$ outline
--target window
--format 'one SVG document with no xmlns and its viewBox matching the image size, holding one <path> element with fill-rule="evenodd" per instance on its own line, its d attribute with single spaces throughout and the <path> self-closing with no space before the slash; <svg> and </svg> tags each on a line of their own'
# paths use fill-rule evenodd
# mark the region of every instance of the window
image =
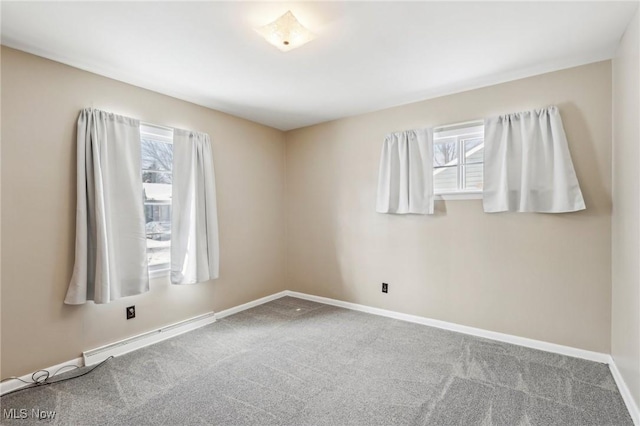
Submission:
<svg viewBox="0 0 640 426">
<path fill-rule="evenodd" d="M 436 129 L 434 133 L 434 151 L 433 160 L 434 194 L 480 194 L 483 188 L 484 126 L 479 124 Z"/>
<path fill-rule="evenodd" d="M 144 212 L 149 270 L 152 274 L 170 269 L 171 219 L 172 175 L 173 153 L 173 130 L 147 125 L 140 125 L 141 141 L 141 152 Z"/>
</svg>

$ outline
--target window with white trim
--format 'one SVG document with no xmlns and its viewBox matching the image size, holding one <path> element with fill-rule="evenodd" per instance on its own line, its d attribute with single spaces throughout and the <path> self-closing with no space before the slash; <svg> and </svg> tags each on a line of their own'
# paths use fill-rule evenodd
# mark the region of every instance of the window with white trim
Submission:
<svg viewBox="0 0 640 426">
<path fill-rule="evenodd" d="M 434 190 L 435 195 L 454 194 L 479 194 L 483 188 L 484 127 L 482 124 L 477 124 L 434 129 L 433 160 Z"/>
<path fill-rule="evenodd" d="M 143 189 L 143 196 L 148 263 L 150 273 L 161 273 L 170 270 L 171 220 L 172 175 L 173 153 L 173 130 L 149 125 L 140 125 L 141 143 L 141 161 Z"/>
</svg>

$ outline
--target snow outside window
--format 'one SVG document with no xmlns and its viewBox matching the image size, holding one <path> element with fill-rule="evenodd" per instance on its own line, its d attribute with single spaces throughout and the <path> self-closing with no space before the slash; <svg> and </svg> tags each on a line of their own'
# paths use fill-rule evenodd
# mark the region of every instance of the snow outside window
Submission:
<svg viewBox="0 0 640 426">
<path fill-rule="evenodd" d="M 150 274 L 164 273 L 170 269 L 171 221 L 172 177 L 173 153 L 173 130 L 147 125 L 140 125 L 141 141 L 141 161 L 143 189 L 143 196 L 145 223 L 147 254 Z"/>
<path fill-rule="evenodd" d="M 484 136 L 484 130 L 482 125 L 476 125 L 453 128 L 435 129 L 434 136 L 433 155 L 434 194 L 450 194 L 481 193 L 483 188 Z"/>
</svg>

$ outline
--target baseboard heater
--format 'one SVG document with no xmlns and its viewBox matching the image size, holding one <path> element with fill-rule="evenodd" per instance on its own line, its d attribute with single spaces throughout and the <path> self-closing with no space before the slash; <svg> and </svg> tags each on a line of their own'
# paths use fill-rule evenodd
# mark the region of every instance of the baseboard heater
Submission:
<svg viewBox="0 0 640 426">
<path fill-rule="evenodd" d="M 107 345 L 83 352 L 84 365 L 89 366 L 99 363 L 112 356 L 116 357 L 141 348 L 184 333 L 215 322 L 216 318 L 214 311 L 205 314 L 144 333 L 113 343 Z"/>
</svg>

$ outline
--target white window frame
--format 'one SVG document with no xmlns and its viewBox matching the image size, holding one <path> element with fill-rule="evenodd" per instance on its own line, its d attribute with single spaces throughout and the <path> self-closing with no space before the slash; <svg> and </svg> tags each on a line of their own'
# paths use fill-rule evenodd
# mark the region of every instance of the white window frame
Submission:
<svg viewBox="0 0 640 426">
<path fill-rule="evenodd" d="M 173 144 L 173 129 L 146 123 L 140 123 L 140 138 L 143 139 L 152 140 L 165 143 Z M 170 269 L 170 260 L 167 264 L 163 264 L 159 268 L 150 266 L 148 267 L 149 277 L 154 278 L 165 277 L 169 275 Z M 147 169 L 143 169 L 141 164 L 141 174 Z M 172 170 L 167 172 L 172 174 Z M 144 205 L 147 204 L 142 200 Z"/>
<path fill-rule="evenodd" d="M 438 127 L 434 128 L 434 147 L 438 140 L 451 138 L 455 137 L 457 142 L 458 156 L 464 153 L 463 140 L 472 137 L 484 136 L 484 124 L 482 120 Z M 443 200 L 447 201 L 452 200 L 471 200 L 482 199 L 483 190 L 470 190 L 459 188 L 455 190 L 436 191 L 434 187 L 434 196 L 435 200 Z M 458 180 L 458 186 L 460 186 L 463 176 L 459 175 L 463 173 L 463 167 L 464 163 L 457 164 Z"/>
</svg>

